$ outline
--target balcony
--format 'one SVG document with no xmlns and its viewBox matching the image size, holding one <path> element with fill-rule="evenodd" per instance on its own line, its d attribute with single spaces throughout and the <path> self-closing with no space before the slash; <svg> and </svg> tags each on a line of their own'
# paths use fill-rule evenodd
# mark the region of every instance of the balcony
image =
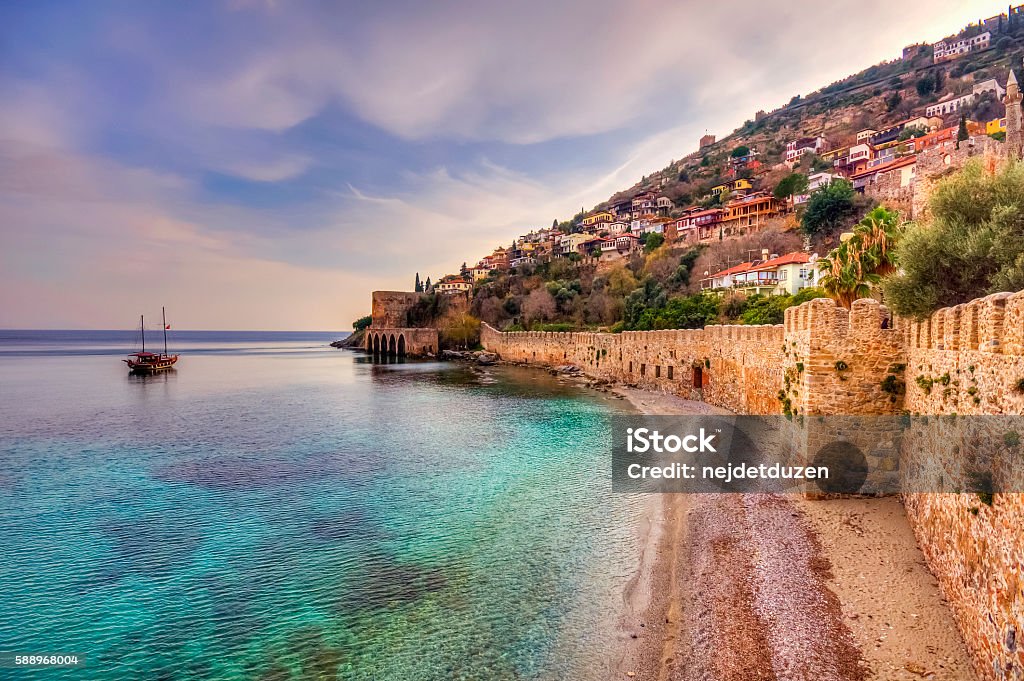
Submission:
<svg viewBox="0 0 1024 681">
<path fill-rule="evenodd" d="M 736 289 L 758 288 L 765 287 L 773 287 L 778 285 L 779 281 L 777 273 L 756 273 L 756 277 L 752 274 L 744 276 L 733 280 L 732 287 Z"/>
</svg>

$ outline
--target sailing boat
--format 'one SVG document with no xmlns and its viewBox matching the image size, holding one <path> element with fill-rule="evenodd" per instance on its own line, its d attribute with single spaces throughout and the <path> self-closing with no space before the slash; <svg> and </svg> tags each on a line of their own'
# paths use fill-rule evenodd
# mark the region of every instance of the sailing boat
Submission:
<svg viewBox="0 0 1024 681">
<path fill-rule="evenodd" d="M 142 340 L 142 346 L 141 351 L 130 354 L 124 361 L 128 366 L 132 374 L 149 374 L 171 369 L 180 357 L 176 354 L 169 355 L 167 349 L 167 331 L 169 326 L 166 322 L 166 315 L 165 308 L 162 308 L 163 326 L 163 353 L 154 353 L 145 351 L 145 338 L 144 317 L 140 315 L 140 333 Z"/>
</svg>

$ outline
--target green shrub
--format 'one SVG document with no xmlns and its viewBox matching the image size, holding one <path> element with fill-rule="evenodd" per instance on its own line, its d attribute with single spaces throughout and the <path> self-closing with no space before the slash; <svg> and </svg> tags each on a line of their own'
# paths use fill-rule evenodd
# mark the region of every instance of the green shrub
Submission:
<svg viewBox="0 0 1024 681">
<path fill-rule="evenodd" d="M 938 308 L 956 305 L 990 293 L 1024 289 L 1024 163 L 1012 162 L 994 174 L 987 173 L 979 162 L 971 162 L 960 172 L 940 182 L 931 196 L 929 220 L 909 226 L 896 248 L 896 259 L 902 272 L 886 279 L 882 285 L 887 304 L 898 314 L 922 319 Z"/>
</svg>

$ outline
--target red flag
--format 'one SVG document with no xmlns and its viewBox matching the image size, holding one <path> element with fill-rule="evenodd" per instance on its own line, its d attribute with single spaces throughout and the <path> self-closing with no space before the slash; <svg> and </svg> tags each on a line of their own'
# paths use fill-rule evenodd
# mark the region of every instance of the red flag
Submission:
<svg viewBox="0 0 1024 681">
<path fill-rule="evenodd" d="M 169 330 L 171 329 L 171 325 L 170 324 L 166 324 L 165 326 L 165 330 Z"/>
</svg>

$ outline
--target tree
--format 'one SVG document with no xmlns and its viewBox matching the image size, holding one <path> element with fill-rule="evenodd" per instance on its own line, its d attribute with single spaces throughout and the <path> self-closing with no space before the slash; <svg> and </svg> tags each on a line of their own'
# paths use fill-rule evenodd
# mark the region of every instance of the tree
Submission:
<svg viewBox="0 0 1024 681">
<path fill-rule="evenodd" d="M 355 332 L 360 331 L 370 326 L 372 322 L 372 317 L 368 315 L 360 318 L 356 320 L 352 323 L 353 331 Z"/>
<path fill-rule="evenodd" d="M 986 172 L 979 160 L 968 164 L 961 172 L 945 178 L 936 185 L 929 203 L 929 213 L 923 221 L 909 226 L 895 253 L 902 272 L 887 279 L 882 286 L 888 304 L 898 314 L 921 319 L 939 308 L 957 305 L 987 294 L 1024 289 L 1024 164 L 1018 161 L 1008 163 L 994 173 Z"/>
<path fill-rule="evenodd" d="M 879 206 L 874 209 L 854 227 L 853 235 L 828 254 L 818 265 L 822 273 L 820 285 L 824 292 L 845 308 L 850 308 L 854 300 L 870 296 L 883 278 L 895 271 L 895 247 L 903 232 L 903 224 L 898 212 Z"/>
<path fill-rule="evenodd" d="M 476 345 L 479 341 L 480 329 L 480 320 L 466 312 L 456 312 L 452 310 L 443 317 L 439 326 L 439 334 L 444 345 L 466 348 Z"/>
<path fill-rule="evenodd" d="M 648 253 L 653 251 L 660 247 L 665 241 L 663 234 L 652 232 L 647 234 L 644 240 L 644 251 Z"/>
<path fill-rule="evenodd" d="M 884 100 L 887 111 L 891 112 L 897 108 L 903 100 L 902 93 L 898 90 L 894 90 Z"/>
<path fill-rule="evenodd" d="M 433 287 L 432 286 L 430 277 L 428 276 L 425 283 L 423 287 L 423 291 L 424 293 L 428 293 L 432 292 Z"/>
<path fill-rule="evenodd" d="M 469 279 L 469 269 L 466 262 L 463 262 L 460 268 L 460 276 L 464 279 Z"/>
<path fill-rule="evenodd" d="M 423 288 L 418 272 L 417 272 L 415 276 L 415 286 L 414 291 L 418 293 L 423 293 Z"/>
<path fill-rule="evenodd" d="M 919 96 L 925 97 L 933 93 L 935 89 L 935 81 L 933 77 L 927 74 L 918 79 L 915 84 L 916 91 Z"/>
<path fill-rule="evenodd" d="M 813 235 L 834 230 L 853 214 L 855 210 L 855 192 L 852 185 L 848 180 L 837 179 L 828 183 L 811 193 L 801 222 L 803 230 L 809 235 Z"/>
<path fill-rule="evenodd" d="M 739 145 L 732 150 L 731 155 L 734 158 L 740 158 L 749 155 L 750 151 L 749 147 L 745 145 Z"/>
<path fill-rule="evenodd" d="M 957 134 L 957 142 L 956 147 L 959 148 L 960 142 L 965 141 L 969 139 L 969 132 L 968 132 L 966 116 L 962 114 L 960 120 L 959 126 Z"/>
<path fill-rule="evenodd" d="M 902 130 L 898 137 L 898 141 L 904 141 L 926 135 L 928 130 L 921 126 L 908 126 Z"/>
<path fill-rule="evenodd" d="M 558 228 L 558 223 L 559 225 L 557 218 L 556 218 L 553 220 L 552 227 L 553 230 Z"/>
<path fill-rule="evenodd" d="M 608 272 L 607 279 L 607 283 L 608 289 L 612 295 L 619 297 L 624 297 L 637 288 L 638 283 L 632 272 L 623 265 L 618 265 Z"/>
<path fill-rule="evenodd" d="M 783 178 L 776 186 L 773 194 L 778 200 L 783 200 L 796 194 L 800 194 L 806 191 L 808 187 L 808 177 L 800 173 L 791 173 Z"/>
<path fill-rule="evenodd" d="M 522 305 L 522 315 L 526 325 L 539 321 L 546 321 L 552 318 L 556 314 L 557 310 L 555 299 L 548 291 L 546 287 L 538 287 L 531 292 Z"/>
</svg>

